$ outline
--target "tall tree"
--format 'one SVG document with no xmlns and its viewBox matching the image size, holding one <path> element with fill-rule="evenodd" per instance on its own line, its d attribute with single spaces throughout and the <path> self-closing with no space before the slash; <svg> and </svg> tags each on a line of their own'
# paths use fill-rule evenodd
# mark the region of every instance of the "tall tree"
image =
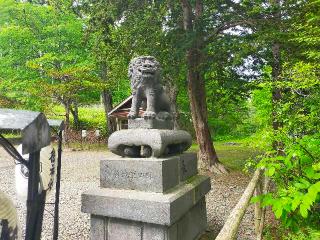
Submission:
<svg viewBox="0 0 320 240">
<path fill-rule="evenodd" d="M 282 69 L 281 52 L 281 46 L 279 38 L 275 37 L 272 43 L 271 50 L 272 48 L 272 81 L 275 82 L 279 81 Z M 282 128 L 282 124 L 278 117 L 276 112 L 275 107 L 281 100 L 282 96 L 280 88 L 276 87 L 275 83 L 272 92 L 272 101 L 274 106 L 272 123 L 274 131 L 278 131 Z M 280 36 L 282 31 L 281 26 L 281 9 L 280 0 L 270 0 L 270 4 L 272 8 L 272 18 L 274 25 L 275 30 Z M 277 154 L 282 154 L 283 149 L 283 145 L 281 141 L 275 141 L 273 144 L 274 149 L 279 153 Z"/>
<path fill-rule="evenodd" d="M 272 116 L 272 127 L 276 136 L 283 127 L 283 120 L 281 119 L 281 115 L 277 109 L 281 102 L 286 89 L 279 84 L 283 79 L 282 75 L 283 71 L 283 64 L 295 55 L 292 53 L 295 52 L 296 44 L 289 40 L 293 34 L 288 30 L 293 23 L 298 20 L 299 11 L 305 3 L 305 1 L 299 1 L 301 2 L 293 1 L 270 0 L 261 2 L 256 7 L 260 9 L 255 30 L 256 41 L 263 53 L 260 57 L 264 59 L 266 65 L 271 66 L 270 79 L 270 83 L 272 90 L 272 103 L 273 107 Z M 274 150 L 279 154 L 283 154 L 283 142 L 279 139 L 275 138 L 273 145 Z"/>
<path fill-rule="evenodd" d="M 187 36 L 192 36 L 196 33 L 198 36 L 191 40 L 190 46 L 186 50 L 187 71 L 188 87 L 188 91 L 193 122 L 199 147 L 199 155 L 201 160 L 207 167 L 209 166 L 214 168 L 214 170 L 221 172 L 226 172 L 225 168 L 220 163 L 217 155 L 212 143 L 212 139 L 208 124 L 208 119 L 206 99 L 206 95 L 204 77 L 202 69 L 203 58 L 204 58 L 202 50 L 204 46 L 204 39 L 203 30 L 200 22 L 198 21 L 202 18 L 204 8 L 202 0 L 197 0 L 194 7 L 192 5 L 188 0 L 181 0 L 181 4 L 183 12 L 183 19 L 184 27 Z"/>
<path fill-rule="evenodd" d="M 33 101 L 30 105 L 36 101 L 37 105 L 32 107 L 37 110 L 44 110 L 50 106 L 53 102 L 62 104 L 65 108 L 66 126 L 67 130 L 69 126 L 69 117 L 70 113 L 76 114 L 76 110 L 77 104 L 83 101 L 94 100 L 95 96 L 95 91 L 102 86 L 91 62 L 88 50 L 82 45 L 83 29 L 82 22 L 73 15 L 62 12 L 58 9 L 54 7 L 45 5 L 35 5 L 28 3 L 18 3 L 12 1 L 2 4 L 4 10 L 6 8 L 9 14 L 1 27 L 0 36 L 0 53 L 1 64 L 0 76 L 3 80 L 0 85 L 4 89 L 11 88 L 6 93 L 10 98 L 10 95 L 16 95 L 21 98 L 21 101 Z M 26 103 L 25 108 L 31 108 Z"/>
<path fill-rule="evenodd" d="M 193 123 L 200 149 L 199 153 L 200 159 L 204 164 L 205 168 L 210 169 L 215 172 L 226 172 L 226 170 L 219 160 L 215 150 L 212 144 L 212 138 L 208 124 L 208 118 L 206 98 L 205 79 L 205 63 L 207 59 L 207 47 L 215 41 L 229 29 L 239 26 L 249 26 L 253 23 L 245 17 L 243 9 L 241 5 L 231 1 L 221 5 L 219 4 L 201 0 L 192 1 L 186 0 L 181 0 L 180 2 L 183 14 L 183 24 L 185 32 L 185 47 L 187 67 L 188 90 L 190 101 L 190 106 L 192 114 Z"/>
<path fill-rule="evenodd" d="M 93 50 L 92 52 L 98 69 L 100 77 L 105 84 L 109 86 L 103 89 L 101 95 L 104 106 L 107 127 L 109 136 L 115 129 L 114 123 L 108 115 L 108 114 L 112 109 L 113 103 L 112 90 L 113 82 L 111 70 L 112 64 L 117 57 L 115 50 L 117 47 L 118 43 L 113 40 L 112 32 L 113 30 L 121 19 L 123 11 L 126 9 L 126 5 L 121 1 L 112 1 L 106 2 L 102 0 L 94 1 L 86 0 L 80 2 L 79 6 L 76 7 L 76 11 L 85 16 L 88 20 L 87 22 L 88 26 L 87 30 L 88 38 L 93 44 Z"/>
</svg>

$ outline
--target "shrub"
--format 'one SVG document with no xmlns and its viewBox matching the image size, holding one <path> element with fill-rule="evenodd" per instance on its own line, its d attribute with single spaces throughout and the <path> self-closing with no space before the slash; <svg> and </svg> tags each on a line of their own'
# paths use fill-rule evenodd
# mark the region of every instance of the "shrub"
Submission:
<svg viewBox="0 0 320 240">
<path fill-rule="evenodd" d="M 106 136 L 107 134 L 107 129 L 104 109 L 99 107 L 79 107 L 78 111 L 79 117 L 80 131 L 81 129 L 90 130 L 97 130 L 97 129 L 101 131 L 101 135 Z M 47 113 L 48 118 L 59 119 L 64 119 L 65 115 L 65 111 L 63 107 L 61 106 L 54 106 L 51 110 L 51 111 Z M 72 114 L 70 114 L 70 116 L 71 128 L 75 129 L 74 122 Z"/>
</svg>

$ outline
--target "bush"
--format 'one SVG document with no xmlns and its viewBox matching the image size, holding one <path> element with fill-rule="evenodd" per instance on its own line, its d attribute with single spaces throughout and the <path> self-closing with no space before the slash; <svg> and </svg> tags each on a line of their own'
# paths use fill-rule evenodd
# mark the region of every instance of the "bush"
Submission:
<svg viewBox="0 0 320 240">
<path fill-rule="evenodd" d="M 79 108 L 79 120 L 80 128 L 82 129 L 91 130 L 96 129 L 100 130 L 102 135 L 106 135 L 107 133 L 106 122 L 105 113 L 103 108 L 83 107 Z M 73 127 L 74 127 L 73 118 L 72 120 Z"/>
<path fill-rule="evenodd" d="M 107 129 L 104 109 L 99 107 L 79 107 L 78 112 L 79 110 L 79 118 L 80 130 L 84 129 L 85 130 L 100 130 L 102 136 L 106 136 L 107 134 Z M 46 113 L 48 118 L 57 119 L 64 119 L 65 115 L 65 111 L 63 107 L 64 106 L 54 106 L 51 110 L 51 111 Z M 72 114 L 70 114 L 70 118 L 71 128 L 75 130 L 74 122 Z"/>
<path fill-rule="evenodd" d="M 286 229 L 291 229 L 293 234 L 297 234 L 299 230 L 314 226 L 318 226 L 318 232 L 320 231 L 319 227 L 320 211 L 319 212 L 320 204 L 320 152 L 319 148 L 320 140 L 320 135 L 305 136 L 299 139 L 290 138 L 280 133 L 274 141 L 279 141 L 280 138 L 285 148 L 283 155 L 276 155 L 274 151 L 267 152 L 264 158 L 259 162 L 258 167 L 265 167 L 266 173 L 276 185 L 275 191 L 259 197 L 255 200 L 262 200 L 263 206 L 271 206 L 276 218 L 280 219 Z"/>
</svg>

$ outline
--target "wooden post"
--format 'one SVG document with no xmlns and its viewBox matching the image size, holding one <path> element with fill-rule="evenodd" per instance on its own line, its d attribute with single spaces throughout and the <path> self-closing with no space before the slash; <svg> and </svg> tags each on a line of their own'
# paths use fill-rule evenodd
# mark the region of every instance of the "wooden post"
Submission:
<svg viewBox="0 0 320 240">
<path fill-rule="evenodd" d="M 262 213 L 262 209 L 260 201 L 259 201 L 255 203 L 255 213 L 254 217 L 255 223 L 255 233 L 257 236 L 259 232 L 259 228 L 261 223 Z M 262 194 L 262 180 L 263 179 L 259 178 L 257 185 L 255 189 L 254 196 L 258 196 Z"/>
<path fill-rule="evenodd" d="M 121 130 L 120 126 L 120 122 L 118 116 L 116 119 L 116 125 L 117 131 Z"/>
<path fill-rule="evenodd" d="M 262 240 L 262 237 L 264 225 L 265 219 L 266 210 L 267 209 L 263 208 L 261 214 L 261 218 L 259 227 L 257 231 L 257 240 Z M 262 194 L 267 194 L 269 190 L 270 180 L 270 178 L 266 176 L 264 178 L 264 182 L 263 187 Z"/>
</svg>

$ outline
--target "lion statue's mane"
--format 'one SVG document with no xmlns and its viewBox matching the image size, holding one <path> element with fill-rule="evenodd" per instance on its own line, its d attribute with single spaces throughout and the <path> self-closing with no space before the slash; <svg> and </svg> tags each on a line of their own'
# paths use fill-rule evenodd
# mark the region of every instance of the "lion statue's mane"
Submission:
<svg viewBox="0 0 320 240">
<path fill-rule="evenodd" d="M 170 109 L 170 105 L 167 97 L 161 84 L 161 67 L 159 62 L 152 56 L 140 56 L 132 59 L 129 65 L 128 73 L 131 83 L 132 97 L 132 105 L 128 117 L 132 119 L 139 117 L 139 108 L 142 107 L 145 112 L 143 116 L 146 119 L 152 119 L 156 118 L 163 119 L 171 119 Z"/>
</svg>

